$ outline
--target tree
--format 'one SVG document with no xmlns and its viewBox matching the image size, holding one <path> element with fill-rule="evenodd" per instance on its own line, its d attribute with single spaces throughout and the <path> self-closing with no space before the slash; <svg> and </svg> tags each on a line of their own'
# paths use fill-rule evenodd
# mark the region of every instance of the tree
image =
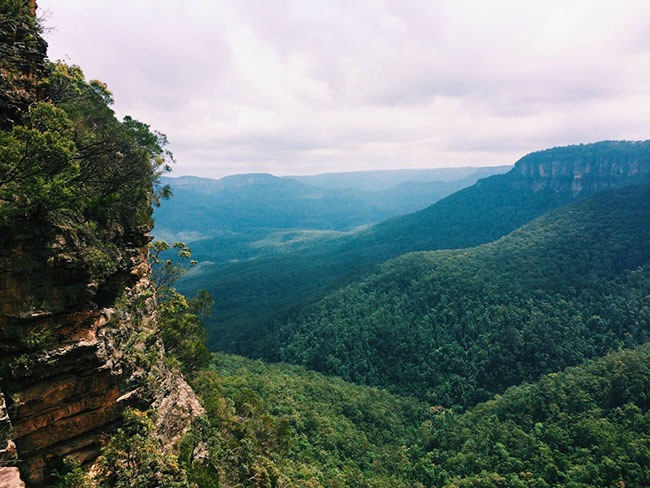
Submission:
<svg viewBox="0 0 650 488">
<path fill-rule="evenodd" d="M 98 469 L 97 478 L 101 486 L 116 488 L 129 488 L 133 487 L 144 488 L 183 488 L 191 486 L 187 481 L 184 472 L 173 459 L 163 454 L 160 442 L 155 433 L 155 427 L 150 412 L 144 412 L 134 409 L 127 409 L 124 413 L 124 421 L 121 427 L 102 450 L 97 463 Z"/>
<path fill-rule="evenodd" d="M 209 316 L 213 303 L 211 298 L 205 290 L 200 290 L 195 298 L 189 299 L 177 292 L 173 286 L 187 270 L 187 266 L 195 266 L 197 261 L 191 261 L 191 250 L 183 243 L 176 242 L 171 246 L 163 241 L 157 241 L 150 244 L 150 260 L 152 264 L 152 280 L 158 302 L 158 318 L 166 353 L 179 361 L 183 373 L 192 379 L 200 369 L 208 365 L 212 356 L 206 345 L 207 332 L 200 318 Z"/>
</svg>

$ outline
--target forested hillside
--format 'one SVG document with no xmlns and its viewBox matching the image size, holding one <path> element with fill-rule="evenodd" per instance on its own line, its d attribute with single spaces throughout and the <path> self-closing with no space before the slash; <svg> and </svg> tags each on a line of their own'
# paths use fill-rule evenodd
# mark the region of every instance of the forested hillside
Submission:
<svg viewBox="0 0 650 488">
<path fill-rule="evenodd" d="M 512 488 L 566 486 L 577 488 L 598 487 L 647 486 L 650 482 L 650 404 L 647 393 L 650 389 L 650 346 L 618 352 L 574 368 L 544 376 L 537 382 L 513 387 L 500 396 L 462 412 L 422 403 L 284 364 L 271 364 L 220 354 L 215 356 L 214 369 L 199 380 L 199 389 L 207 409 L 207 422 L 185 439 L 184 453 L 198 439 L 206 440 L 212 457 L 220 462 L 221 482 L 234 484 L 254 479 L 254 486 L 391 488 L 398 487 Z"/>
<path fill-rule="evenodd" d="M 246 345 L 257 333 L 258 327 L 291 307 L 301 306 L 320 297 L 329 289 L 339 287 L 352 277 L 385 260 L 413 251 L 470 247 L 493 241 L 548 211 L 606 188 L 622 186 L 650 178 L 650 142 L 627 142 L 608 141 L 594 144 L 563 147 L 529 154 L 520 160 L 510 172 L 479 180 L 476 184 L 455 193 L 424 210 L 406 216 L 393 218 L 360 232 L 304 241 L 296 249 L 284 248 L 283 252 L 235 262 L 205 264 L 185 279 L 180 288 L 191 294 L 205 287 L 214 296 L 219 296 L 212 318 L 208 320 L 213 348 L 241 353 L 246 353 Z M 195 245 L 198 260 L 210 260 L 201 243 Z"/>
<path fill-rule="evenodd" d="M 214 360 L 214 371 L 205 371 L 196 384 L 207 411 L 206 417 L 211 428 L 202 427 L 202 437 L 210 448 L 210 456 L 220 462 L 221 481 L 228 486 L 282 486 L 299 488 L 308 487 L 380 487 L 385 488 L 412 487 L 411 470 L 405 447 L 416 442 L 419 425 L 431 416 L 426 405 L 413 399 L 396 396 L 382 390 L 352 384 L 298 367 L 284 364 L 272 365 L 239 357 L 217 354 Z"/>
<path fill-rule="evenodd" d="M 416 468 L 417 477 L 425 486 L 511 488 L 560 486 L 577 488 L 598 487 L 640 487 L 650 485 L 650 404 L 647 393 L 650 389 L 650 347 L 644 346 L 636 350 L 619 352 L 575 368 L 545 376 L 537 382 L 509 389 L 505 394 L 478 406 L 461 415 L 439 408 L 433 421 L 422 426 L 418 456 L 422 456 Z"/>
<path fill-rule="evenodd" d="M 290 361 L 356 382 L 384 386 L 394 391 L 416 395 L 443 406 L 472 405 L 525 380 L 532 380 L 542 373 L 555 371 L 622 347 L 630 347 L 650 339 L 650 183 L 601 193 L 545 215 L 498 241 L 472 249 L 414 253 L 387 262 L 368 275 L 301 311 L 296 319 L 277 323 L 262 339 L 259 335 L 247 352 L 269 359 Z"/>
</svg>

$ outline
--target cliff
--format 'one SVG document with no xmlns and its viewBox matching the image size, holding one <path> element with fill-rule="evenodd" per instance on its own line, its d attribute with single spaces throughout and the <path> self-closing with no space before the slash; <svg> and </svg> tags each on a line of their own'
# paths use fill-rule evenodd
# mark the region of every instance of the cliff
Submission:
<svg viewBox="0 0 650 488">
<path fill-rule="evenodd" d="M 7 407 L 0 410 L 0 439 L 6 447 L 0 454 L 3 465 L 18 466 L 27 486 L 41 486 L 47 479 L 48 473 L 67 455 L 87 464 L 95 459 L 104 440 L 115 429 L 126 406 L 158 409 L 159 431 L 165 445 L 173 445 L 186 426 L 188 418 L 202 411 L 200 404 L 180 374 L 164 366 L 162 345 L 158 339 L 147 257 L 147 237 L 143 235 L 125 235 L 118 227 L 114 230 L 110 244 L 102 252 L 87 242 L 87 237 L 61 227 L 33 221 L 22 222 L 0 235 L 0 387 Z M 109 264 L 103 268 L 97 264 L 97 253 Z"/>
<path fill-rule="evenodd" d="M 48 476 L 69 455 L 90 466 L 108 435 L 116 429 L 127 406 L 156 410 L 157 434 L 164 445 L 173 448 L 192 416 L 203 411 L 198 401 L 180 373 L 166 362 L 156 315 L 156 298 L 150 283 L 147 229 L 151 229 L 151 207 L 165 192 L 157 187 L 158 177 L 173 160 L 164 135 L 149 130 L 149 126 L 130 117 L 118 120 L 110 107 L 113 95 L 101 81 L 87 81 L 79 67 L 48 61 L 34 0 L 14 0 L 0 4 L 0 134 L 0 223 L 0 486 L 20 486 L 17 468 L 28 487 L 49 484 Z"/>
<path fill-rule="evenodd" d="M 575 197 L 588 195 L 605 189 L 618 187 L 640 182 L 650 179 L 650 141 L 629 142 L 625 141 L 603 141 L 596 143 L 559 147 L 532 153 L 519 160 L 511 172 L 511 176 L 514 186 L 526 186 L 537 192 L 546 190 L 556 193 L 567 193 Z"/>
</svg>

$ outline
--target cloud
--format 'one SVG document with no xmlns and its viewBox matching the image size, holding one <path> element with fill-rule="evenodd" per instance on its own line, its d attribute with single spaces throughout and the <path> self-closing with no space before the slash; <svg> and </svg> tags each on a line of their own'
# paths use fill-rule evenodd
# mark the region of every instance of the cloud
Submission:
<svg viewBox="0 0 650 488">
<path fill-rule="evenodd" d="M 646 139 L 650 133 L 650 3 L 638 0 L 615 3 L 605 0 L 517 0 L 437 2 L 406 0 L 275 0 L 269 3 L 252 0 L 137 1 L 117 0 L 39 0 L 51 30 L 46 33 L 52 58 L 67 56 L 90 76 L 107 82 L 115 94 L 117 113 L 133 115 L 167 134 L 179 162 L 174 172 L 218 177 L 229 173 L 268 171 L 279 175 L 363 169 L 510 163 L 530 151 L 552 146 L 611 138 Z"/>
</svg>

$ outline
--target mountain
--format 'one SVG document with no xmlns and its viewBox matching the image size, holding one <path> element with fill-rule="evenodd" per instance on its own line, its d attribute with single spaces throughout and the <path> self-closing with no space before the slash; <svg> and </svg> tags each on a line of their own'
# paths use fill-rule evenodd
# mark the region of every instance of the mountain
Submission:
<svg viewBox="0 0 650 488">
<path fill-rule="evenodd" d="M 572 201 L 581 199 L 599 190 L 627 185 L 650 178 L 650 142 L 605 141 L 599 143 L 555 148 L 530 154 L 519 160 L 511 171 L 479 180 L 476 184 L 455 193 L 416 213 L 390 219 L 367 229 L 342 235 L 329 235 L 324 239 L 301 240 L 299 247 L 275 247 L 271 256 L 259 252 L 240 256 L 243 260 L 210 264 L 212 251 L 197 243 L 194 247 L 196 259 L 209 262 L 196 269 L 182 282 L 182 289 L 191 294 L 204 287 L 214 296 L 220 297 L 210 322 L 212 348 L 246 354 L 248 346 L 260 326 L 290 308 L 301 306 L 322 296 L 326 291 L 343 285 L 356 275 L 385 260 L 413 251 L 461 248 L 475 246 L 496 240 L 542 214 Z"/>
<path fill-rule="evenodd" d="M 241 242 L 241 234 L 260 229 L 348 230 L 360 226 L 378 222 L 387 218 L 421 209 L 460 189 L 473 184 L 481 176 L 505 171 L 506 167 L 472 168 L 472 172 L 461 172 L 456 179 L 447 174 L 449 181 L 413 181 L 380 191 L 368 191 L 355 188 L 323 188 L 305 184 L 290 178 L 281 178 L 268 174 L 245 174 L 229 176 L 218 180 L 188 176 L 176 178 L 162 178 L 162 183 L 169 185 L 175 197 L 165 203 L 155 211 L 156 227 L 154 233 L 158 239 L 194 241 L 207 238 L 215 238 L 218 244 L 211 247 L 218 249 L 222 239 L 236 238 L 232 242 Z"/>
<path fill-rule="evenodd" d="M 232 175 L 219 180 L 193 177 L 163 178 L 163 184 L 170 184 L 174 197 L 155 211 L 156 227 L 154 233 L 177 235 L 184 233 L 204 237 L 234 234 L 257 228 L 269 228 L 292 229 L 296 228 L 319 229 L 347 229 L 383 218 L 382 211 L 364 201 L 360 192 L 349 190 L 331 190 L 311 187 L 289 179 L 280 178 L 267 174 Z"/>
<path fill-rule="evenodd" d="M 389 220 L 374 227 L 361 237 L 365 245 L 377 246 L 390 252 L 396 248 L 403 252 L 432 249 L 470 247 L 497 239 L 543 213 L 574 200 L 582 198 L 604 189 L 620 187 L 650 179 L 650 142 L 606 141 L 592 144 L 560 147 L 532 153 L 520 159 L 509 173 L 479 180 L 476 185 L 456 193 L 428 208 L 410 215 Z"/>
<path fill-rule="evenodd" d="M 383 386 L 400 393 L 415 395 L 444 406 L 473 405 L 511 386 L 624 347 L 632 347 L 650 339 L 650 182 L 614 190 L 605 191 L 542 216 L 500 240 L 471 249 L 411 253 L 386 262 L 372 272 L 300 311 L 295 319 L 280 323 L 263 338 L 259 331 L 252 349 L 261 357 L 296 363 L 355 382 Z"/>
<path fill-rule="evenodd" d="M 310 185 L 326 188 L 337 188 L 342 189 L 349 188 L 375 192 L 387 190 L 403 183 L 416 182 L 435 182 L 444 183 L 461 180 L 473 177 L 478 178 L 494 174 L 505 172 L 511 168 L 507 166 L 494 166 L 492 167 L 469 167 L 447 168 L 388 170 L 374 170 L 316 174 L 318 175 L 294 175 L 285 177 Z"/>
</svg>

